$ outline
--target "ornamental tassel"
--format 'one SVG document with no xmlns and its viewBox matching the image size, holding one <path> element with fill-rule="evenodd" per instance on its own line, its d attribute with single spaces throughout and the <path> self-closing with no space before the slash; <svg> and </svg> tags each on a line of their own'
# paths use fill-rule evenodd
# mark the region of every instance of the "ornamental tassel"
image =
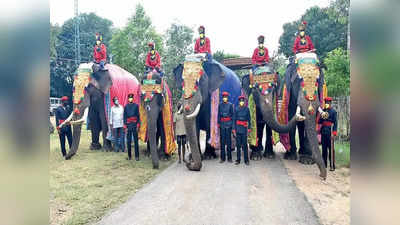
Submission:
<svg viewBox="0 0 400 225">
<path fill-rule="evenodd" d="M 308 111 L 309 115 L 313 115 L 314 113 L 314 109 L 312 105 L 312 102 L 310 102 L 310 104 L 308 108 Z"/>
</svg>

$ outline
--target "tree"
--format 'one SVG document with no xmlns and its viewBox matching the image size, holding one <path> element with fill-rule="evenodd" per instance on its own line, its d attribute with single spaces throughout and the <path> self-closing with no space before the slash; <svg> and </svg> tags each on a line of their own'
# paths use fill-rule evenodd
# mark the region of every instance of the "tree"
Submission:
<svg viewBox="0 0 400 225">
<path fill-rule="evenodd" d="M 74 27 L 76 18 L 72 18 L 68 20 L 60 27 L 56 25 L 50 27 L 50 96 L 60 97 L 61 96 L 66 95 L 71 97 L 72 93 L 72 87 L 73 81 L 72 76 L 77 67 L 75 60 L 75 31 Z M 79 15 L 79 21 L 81 56 L 82 62 L 92 61 L 93 56 L 93 47 L 95 43 L 95 33 L 98 32 L 102 33 L 103 37 L 103 41 L 107 46 L 111 36 L 111 30 L 112 22 L 109 20 L 98 16 L 94 13 L 84 13 Z"/>
<path fill-rule="evenodd" d="M 327 53 L 339 47 L 346 49 L 347 47 L 347 25 L 348 21 L 343 19 L 341 15 L 336 13 L 332 13 L 332 8 L 321 8 L 316 6 L 307 10 L 305 14 L 299 20 L 284 24 L 283 28 L 284 32 L 281 36 L 279 41 L 280 45 L 279 49 L 279 53 L 283 53 L 287 57 L 293 55 L 292 48 L 297 32 L 298 25 L 303 21 L 307 21 L 308 23 L 306 32 L 312 39 L 318 54 L 321 58 L 325 57 Z"/>
<path fill-rule="evenodd" d="M 113 61 L 128 71 L 136 76 L 139 76 L 145 72 L 145 59 L 149 50 L 148 45 L 149 42 L 154 42 L 156 50 L 160 53 L 162 62 L 163 60 L 163 50 L 162 37 L 156 33 L 155 29 L 152 25 L 150 17 L 147 16 L 142 5 L 138 4 L 133 16 L 129 18 L 127 26 L 121 30 L 117 30 L 112 37 L 110 44 L 111 51 L 113 55 Z"/>
<path fill-rule="evenodd" d="M 173 74 L 173 70 L 178 64 L 183 62 L 186 55 L 193 53 L 193 47 L 191 46 L 193 42 L 193 31 L 190 27 L 177 23 L 173 23 L 168 29 L 165 34 L 164 37 L 166 41 L 166 48 L 165 55 L 163 63 L 163 69 L 166 75 L 166 79 L 169 86 L 171 90 L 173 98 L 173 104 L 176 105 L 182 95 L 182 91 L 179 84 L 177 85 L 174 78 Z"/>
<path fill-rule="evenodd" d="M 348 96 L 350 91 L 350 62 L 349 55 L 348 51 L 341 49 L 343 48 L 338 48 L 328 53 L 325 59 L 325 63 L 327 67 L 324 75 L 325 81 L 327 85 L 328 91 L 329 96 L 335 97 L 342 96 Z"/>
</svg>

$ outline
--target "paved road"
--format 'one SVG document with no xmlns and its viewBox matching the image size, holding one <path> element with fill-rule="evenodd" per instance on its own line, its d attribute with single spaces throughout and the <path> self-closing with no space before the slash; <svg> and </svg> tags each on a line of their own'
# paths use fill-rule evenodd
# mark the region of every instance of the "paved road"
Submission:
<svg viewBox="0 0 400 225">
<path fill-rule="evenodd" d="M 169 224 L 174 225 L 253 225 L 257 224 L 268 225 L 309 225 L 320 224 L 315 212 L 307 201 L 304 194 L 297 188 L 279 159 L 273 160 L 265 160 L 261 161 L 251 161 L 250 167 L 243 164 L 237 166 L 229 163 L 220 164 L 217 160 L 205 161 L 201 172 L 190 172 L 181 164 L 174 164 L 157 176 L 154 180 L 139 191 L 125 203 L 104 217 L 99 224 L 114 225 L 154 224 L 159 225 Z"/>
</svg>

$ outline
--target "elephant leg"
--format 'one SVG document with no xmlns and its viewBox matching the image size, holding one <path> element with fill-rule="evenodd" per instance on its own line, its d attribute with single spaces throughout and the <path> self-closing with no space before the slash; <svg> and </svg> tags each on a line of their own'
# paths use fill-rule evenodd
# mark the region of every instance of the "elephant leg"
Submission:
<svg viewBox="0 0 400 225">
<path fill-rule="evenodd" d="M 106 151 L 110 151 L 112 149 L 111 146 L 111 141 L 106 138 L 107 136 L 108 131 L 108 127 L 107 122 L 105 118 L 105 114 L 103 118 L 103 116 L 100 116 L 101 126 L 103 142 L 103 147 L 104 147 Z"/>
<path fill-rule="evenodd" d="M 157 129 L 156 125 L 156 121 L 149 119 L 148 120 L 148 127 L 149 141 L 151 157 L 152 159 L 153 169 L 159 169 L 159 155 L 157 150 L 156 139 L 157 139 L 156 134 L 156 129 Z"/>
<path fill-rule="evenodd" d="M 99 138 L 101 127 L 101 123 L 99 118 L 97 114 L 95 113 L 93 113 L 90 118 L 91 127 L 91 131 L 92 141 L 90 147 L 91 150 L 97 150 L 101 149 L 101 146 L 99 142 Z"/>
<path fill-rule="evenodd" d="M 185 125 L 187 136 L 188 137 L 190 146 L 191 152 L 192 161 L 188 162 L 186 165 L 189 170 L 196 171 L 200 171 L 202 166 L 201 157 L 201 152 L 199 147 L 197 131 L 196 122 L 194 119 L 189 119 L 185 118 Z"/>
<path fill-rule="evenodd" d="M 297 151 L 295 135 L 296 137 L 296 131 L 299 122 L 297 122 L 295 126 L 291 129 L 290 128 L 289 132 L 290 150 L 287 151 L 284 156 L 284 159 L 289 160 L 297 160 Z M 293 118 L 295 116 L 297 107 L 297 103 L 296 105 L 291 104 L 289 105 L 288 114 L 289 118 Z"/>
<path fill-rule="evenodd" d="M 182 156 L 183 162 L 187 163 L 186 162 L 185 158 L 186 146 L 186 135 L 183 135 L 182 138 Z"/>
</svg>

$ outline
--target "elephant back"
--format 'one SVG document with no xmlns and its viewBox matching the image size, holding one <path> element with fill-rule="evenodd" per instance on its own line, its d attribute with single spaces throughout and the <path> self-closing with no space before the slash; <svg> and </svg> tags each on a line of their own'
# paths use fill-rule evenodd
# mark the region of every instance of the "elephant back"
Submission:
<svg viewBox="0 0 400 225">
<path fill-rule="evenodd" d="M 222 92 L 226 92 L 225 91 L 229 93 L 229 102 L 230 102 L 236 106 L 238 105 L 238 98 L 242 93 L 241 85 L 240 80 L 236 73 L 230 69 L 225 66 L 214 60 L 215 62 L 216 63 L 220 65 L 222 69 L 225 74 L 225 78 L 222 84 L 219 89 L 220 98 L 220 103 L 222 103 Z"/>
<path fill-rule="evenodd" d="M 106 117 L 108 118 L 111 108 L 115 104 L 111 101 L 114 97 L 118 97 L 119 103 L 124 107 L 128 102 L 128 94 L 133 93 L 134 95 L 134 102 L 140 105 L 140 85 L 136 77 L 130 73 L 123 69 L 117 65 L 113 64 L 106 64 L 105 67 L 108 71 L 112 81 L 112 84 L 108 92 L 105 96 L 105 105 Z"/>
</svg>

